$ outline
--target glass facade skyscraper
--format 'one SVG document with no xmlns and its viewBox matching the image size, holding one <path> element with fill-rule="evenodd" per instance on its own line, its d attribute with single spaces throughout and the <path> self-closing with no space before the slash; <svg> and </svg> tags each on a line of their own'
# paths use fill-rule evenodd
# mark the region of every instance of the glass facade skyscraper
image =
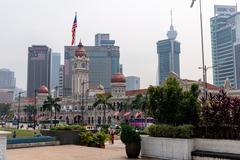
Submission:
<svg viewBox="0 0 240 160">
<path fill-rule="evenodd" d="M 0 69 L 0 89 L 15 89 L 16 81 L 15 77 L 14 76 L 14 72 L 8 69 Z"/>
<path fill-rule="evenodd" d="M 218 86 L 223 86 L 225 80 L 229 79 L 230 83 L 231 83 L 231 87 L 236 88 L 234 89 L 240 88 L 240 63 L 239 65 L 240 59 L 240 38 L 239 40 L 240 32 L 240 13 L 237 13 L 237 6 L 231 6 L 215 5 L 214 7 L 215 13 L 214 17 L 212 17 L 210 21 L 211 23 L 211 33 L 212 53 L 213 75 L 213 83 Z"/>
<path fill-rule="evenodd" d="M 48 47 L 44 45 L 33 45 L 33 46 L 28 48 L 28 69 L 27 76 L 27 96 L 30 97 L 34 97 L 34 91 L 40 87 L 40 86 L 44 85 L 50 88 L 50 84 L 51 64 L 51 49 Z"/>
<path fill-rule="evenodd" d="M 168 39 L 158 41 L 157 44 L 158 63 L 158 72 L 157 76 L 158 84 L 162 83 L 167 77 L 171 71 L 172 72 L 173 72 L 180 76 L 180 66 L 179 62 L 180 48 L 180 44 L 179 42 L 175 40 L 177 36 L 177 32 L 174 29 L 173 25 L 171 23 L 170 29 L 167 34 L 168 38 Z"/>
<path fill-rule="evenodd" d="M 49 90 L 58 89 L 59 81 L 59 76 L 60 60 L 60 53 L 52 53 L 51 56 L 51 89 Z"/>
</svg>

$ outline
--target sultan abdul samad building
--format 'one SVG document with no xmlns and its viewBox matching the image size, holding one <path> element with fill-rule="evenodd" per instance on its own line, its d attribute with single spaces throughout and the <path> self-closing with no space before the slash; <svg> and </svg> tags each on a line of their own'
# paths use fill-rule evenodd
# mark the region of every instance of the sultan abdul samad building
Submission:
<svg viewBox="0 0 240 160">
<path fill-rule="evenodd" d="M 145 93 L 146 90 L 142 90 L 126 91 L 126 81 L 124 75 L 120 73 L 113 74 L 111 80 L 111 93 L 105 93 L 104 87 L 100 84 L 96 86 L 89 86 L 89 58 L 81 42 L 80 42 L 77 49 L 75 51 L 75 57 L 71 60 L 72 74 L 72 97 L 63 97 L 61 102 L 58 103 L 61 105 L 61 111 L 57 115 L 57 119 L 60 119 L 70 124 L 83 123 L 91 125 L 99 125 L 103 124 L 104 119 L 103 112 L 103 106 L 99 105 L 94 109 L 93 105 L 96 100 L 96 94 L 111 94 L 112 96 L 109 101 L 115 109 L 106 108 L 106 123 L 111 124 L 118 124 L 127 117 L 141 116 L 141 113 L 136 111 L 131 112 L 129 111 L 120 110 L 120 107 L 123 102 L 129 102 L 138 94 Z M 37 115 L 35 116 L 37 121 L 46 120 L 50 119 L 50 113 L 46 111 L 44 112 L 40 109 L 49 94 L 49 91 L 47 87 L 43 85 L 37 90 L 36 101 L 37 111 Z M 29 104 L 34 105 L 35 101 L 34 99 L 26 98 L 22 98 L 20 103 L 21 103 L 20 121 L 22 122 L 27 121 L 28 116 L 24 110 L 24 106 Z M 17 104 L 14 105 L 17 106 Z"/>
</svg>

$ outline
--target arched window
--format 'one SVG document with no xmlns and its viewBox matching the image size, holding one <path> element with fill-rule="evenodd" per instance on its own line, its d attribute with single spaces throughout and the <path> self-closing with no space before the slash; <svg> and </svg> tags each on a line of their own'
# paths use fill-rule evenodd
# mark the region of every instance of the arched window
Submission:
<svg viewBox="0 0 240 160">
<path fill-rule="evenodd" d="M 107 123 L 110 124 L 111 124 L 111 116 L 108 116 L 108 118 Z"/>
<path fill-rule="evenodd" d="M 88 118 L 88 124 L 92 123 L 91 122 L 91 118 L 89 116 Z"/>
<path fill-rule="evenodd" d="M 91 120 L 92 120 L 92 124 L 94 124 L 94 117 L 92 117 Z"/>
<path fill-rule="evenodd" d="M 101 124 L 101 117 L 98 117 L 98 124 Z"/>
</svg>

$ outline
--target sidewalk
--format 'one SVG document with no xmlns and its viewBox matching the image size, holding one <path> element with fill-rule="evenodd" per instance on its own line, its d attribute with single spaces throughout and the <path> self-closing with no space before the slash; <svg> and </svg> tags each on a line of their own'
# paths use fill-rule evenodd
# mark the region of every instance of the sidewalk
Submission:
<svg viewBox="0 0 240 160">
<path fill-rule="evenodd" d="M 125 145 L 119 140 L 115 140 L 114 144 L 113 145 L 108 142 L 106 144 L 106 148 L 104 149 L 74 145 L 63 145 L 57 146 L 37 147 L 31 148 L 15 149 L 7 150 L 7 160 L 124 160 L 128 159 L 125 152 Z M 144 158 L 142 160 L 149 160 Z"/>
</svg>

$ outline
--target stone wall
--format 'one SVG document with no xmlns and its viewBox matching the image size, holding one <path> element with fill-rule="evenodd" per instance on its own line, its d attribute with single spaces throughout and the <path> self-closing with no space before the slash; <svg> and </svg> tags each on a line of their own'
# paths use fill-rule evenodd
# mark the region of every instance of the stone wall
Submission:
<svg viewBox="0 0 240 160">
<path fill-rule="evenodd" d="M 215 160 L 236 159 L 240 159 L 240 141 L 238 140 L 230 140 L 208 139 L 204 139 L 196 138 L 190 139 L 168 138 L 159 137 L 141 136 L 142 137 L 141 148 L 141 153 L 143 157 L 150 157 L 163 159 L 176 160 Z M 196 152 L 202 152 L 199 154 L 193 154 Z"/>
</svg>

